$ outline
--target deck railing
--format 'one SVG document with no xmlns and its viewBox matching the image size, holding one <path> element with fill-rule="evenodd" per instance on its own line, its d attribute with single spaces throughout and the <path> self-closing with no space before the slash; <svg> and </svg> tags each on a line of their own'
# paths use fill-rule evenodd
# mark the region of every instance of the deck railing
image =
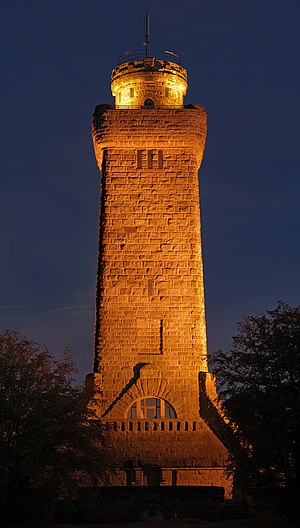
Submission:
<svg viewBox="0 0 300 528">
<path fill-rule="evenodd" d="M 127 51 L 118 58 L 117 64 L 120 65 L 127 62 L 143 60 L 147 58 L 145 49 L 139 49 L 137 50 Z M 151 50 L 149 53 L 149 57 L 154 57 L 160 60 L 164 60 L 168 62 L 172 62 L 181 65 L 181 61 L 179 56 L 175 53 L 171 51 L 163 50 L 165 51 L 157 50 Z"/>
</svg>

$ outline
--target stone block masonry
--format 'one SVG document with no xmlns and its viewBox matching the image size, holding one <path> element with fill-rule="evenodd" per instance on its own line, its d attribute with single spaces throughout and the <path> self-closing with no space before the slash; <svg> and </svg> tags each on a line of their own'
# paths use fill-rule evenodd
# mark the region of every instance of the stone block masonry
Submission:
<svg viewBox="0 0 300 528">
<path fill-rule="evenodd" d="M 98 106 L 93 117 L 93 137 L 95 153 L 101 174 L 101 184 L 94 365 L 94 373 L 87 378 L 95 390 L 92 405 L 112 448 L 114 464 L 111 474 L 111 485 L 173 485 L 223 486 L 228 497 L 231 485 L 224 475 L 224 465 L 228 453 L 219 436 L 214 433 L 215 423 L 219 428 L 219 411 L 210 412 L 212 389 L 206 398 L 201 392 L 215 383 L 208 372 L 202 259 L 198 170 L 201 164 L 206 141 L 206 113 L 201 105 L 182 106 L 187 85 L 186 72 L 181 66 L 148 58 L 143 61 L 130 62 L 115 69 L 112 76 L 112 91 L 116 98 L 116 107 L 105 105 Z M 213 424 L 209 423 L 209 416 L 213 416 Z"/>
<path fill-rule="evenodd" d="M 97 325 L 96 332 L 97 342 L 95 362 L 97 371 L 103 374 L 103 387 L 109 392 L 103 394 L 104 400 L 113 401 L 133 376 L 133 367 L 141 363 L 150 364 L 167 377 L 170 386 L 176 386 L 177 397 L 184 401 L 184 413 L 190 420 L 199 415 L 197 371 L 207 371 L 205 314 L 200 232 L 200 215 L 198 181 L 198 168 L 201 162 L 205 143 L 206 115 L 201 106 L 187 109 L 173 110 L 118 110 L 97 108 L 94 119 L 95 150 L 102 170 L 101 221 L 100 226 Z M 158 152 L 160 152 L 160 169 L 158 165 Z M 154 372 L 152 377 L 157 378 L 160 374 Z"/>
</svg>

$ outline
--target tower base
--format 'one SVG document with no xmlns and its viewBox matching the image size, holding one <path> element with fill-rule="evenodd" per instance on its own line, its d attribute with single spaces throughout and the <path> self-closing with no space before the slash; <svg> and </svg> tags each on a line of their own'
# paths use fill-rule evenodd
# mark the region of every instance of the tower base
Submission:
<svg viewBox="0 0 300 528">
<path fill-rule="evenodd" d="M 226 499 L 232 497 L 232 479 L 225 475 L 225 466 L 228 455 L 228 451 L 223 442 L 224 438 L 225 425 L 219 410 L 214 403 L 215 390 L 214 379 L 210 373 L 200 372 L 199 376 L 200 398 L 199 396 L 200 410 L 194 420 L 173 418 L 149 419 L 108 418 L 105 414 L 98 416 L 101 421 L 101 427 L 109 447 L 109 458 L 112 462 L 108 472 L 108 481 L 110 486 L 168 486 L 223 487 Z M 101 374 L 90 374 L 87 378 L 88 383 L 93 389 L 94 396 L 91 403 L 97 413 L 101 407 Z"/>
</svg>

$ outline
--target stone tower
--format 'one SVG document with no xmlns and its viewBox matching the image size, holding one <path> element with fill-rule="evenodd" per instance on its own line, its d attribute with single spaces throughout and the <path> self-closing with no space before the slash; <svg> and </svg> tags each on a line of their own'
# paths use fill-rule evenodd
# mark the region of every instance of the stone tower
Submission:
<svg viewBox="0 0 300 528">
<path fill-rule="evenodd" d="M 187 72 L 171 54 L 166 58 L 136 56 L 125 58 L 112 72 L 112 91 L 116 106 L 98 105 L 93 118 L 93 136 L 95 152 L 101 175 L 101 185 L 94 369 L 92 379 L 97 392 L 94 401 L 96 412 L 111 436 L 111 444 L 115 449 L 115 468 L 111 484 L 127 485 L 223 485 L 229 493 L 229 485 L 223 473 L 227 450 L 216 435 L 218 414 L 211 401 L 215 395 L 213 379 L 208 372 L 203 277 L 200 230 L 200 214 L 198 174 L 204 151 L 206 135 L 206 113 L 201 105 L 183 105 L 187 87 Z"/>
</svg>

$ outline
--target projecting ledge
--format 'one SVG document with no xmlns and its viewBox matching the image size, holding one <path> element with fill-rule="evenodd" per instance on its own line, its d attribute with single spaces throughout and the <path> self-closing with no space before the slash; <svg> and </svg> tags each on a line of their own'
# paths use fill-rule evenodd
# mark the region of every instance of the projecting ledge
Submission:
<svg viewBox="0 0 300 528">
<path fill-rule="evenodd" d="M 160 105 L 148 107 L 149 106 L 139 105 L 134 106 L 132 105 L 119 105 L 101 104 L 96 106 L 94 116 L 102 113 L 107 110 L 145 110 L 150 113 L 154 110 L 173 110 L 177 111 L 186 110 L 199 110 L 205 111 L 204 106 L 199 104 L 175 105 Z"/>
</svg>

